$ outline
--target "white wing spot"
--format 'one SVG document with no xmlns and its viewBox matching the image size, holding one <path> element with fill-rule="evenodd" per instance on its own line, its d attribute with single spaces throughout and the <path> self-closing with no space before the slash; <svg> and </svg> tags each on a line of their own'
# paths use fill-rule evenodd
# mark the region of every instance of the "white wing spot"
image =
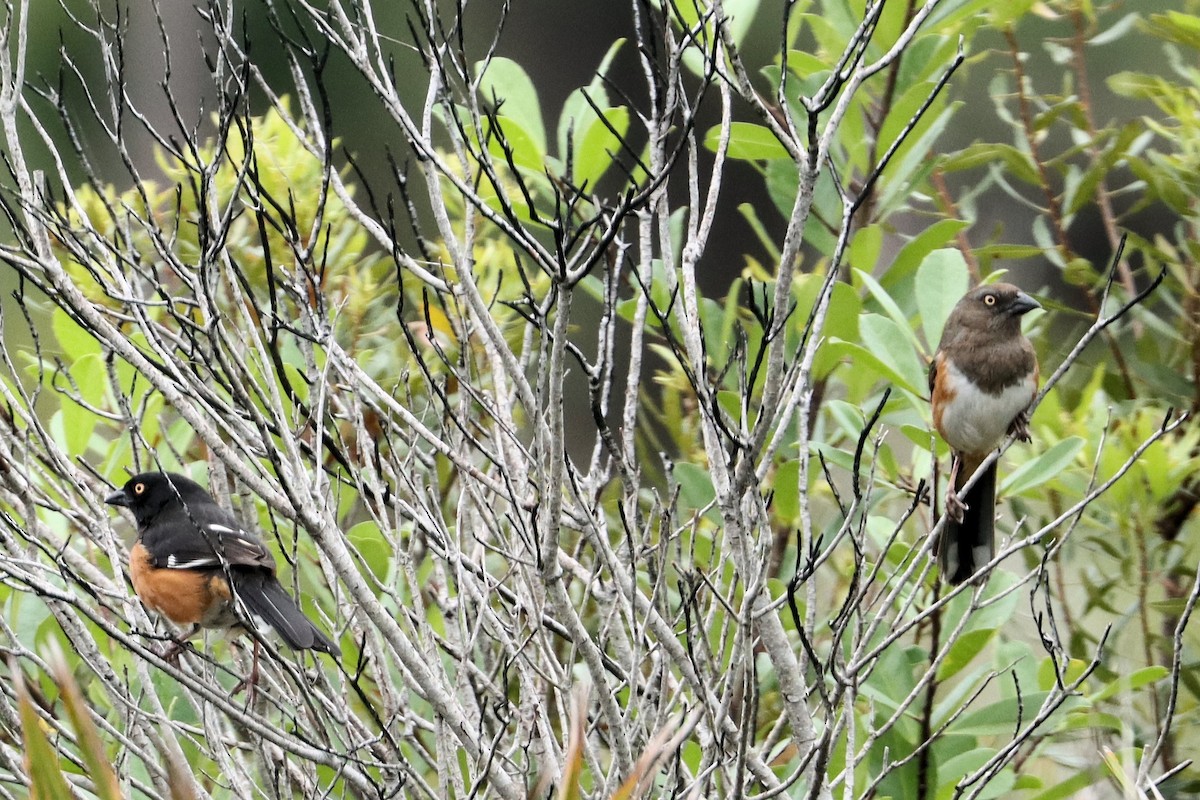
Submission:
<svg viewBox="0 0 1200 800">
<path fill-rule="evenodd" d="M 185 561 L 174 555 L 170 555 L 167 560 L 167 568 L 172 569 L 191 569 L 214 566 L 220 563 L 217 560 L 210 557 L 201 557 Z"/>
</svg>

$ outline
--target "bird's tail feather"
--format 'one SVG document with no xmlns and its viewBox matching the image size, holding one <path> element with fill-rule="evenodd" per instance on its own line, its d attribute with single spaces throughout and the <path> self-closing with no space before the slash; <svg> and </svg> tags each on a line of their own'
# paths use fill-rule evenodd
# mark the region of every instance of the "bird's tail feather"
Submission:
<svg viewBox="0 0 1200 800">
<path fill-rule="evenodd" d="M 958 585 L 969 579 L 978 568 L 992 558 L 994 550 L 996 466 L 994 462 L 979 478 L 967 493 L 964 501 L 967 507 L 961 523 L 948 519 L 943 529 L 939 545 L 939 563 L 943 579 L 951 585 Z M 963 484 L 970 478 L 973 471 L 963 469 L 960 473 L 960 480 Z"/>
<path fill-rule="evenodd" d="M 307 618 L 292 598 L 272 576 L 264 573 L 243 576 L 236 587 L 238 596 L 251 614 L 262 619 L 277 631 L 286 644 L 294 649 L 313 649 L 323 651 L 336 657 L 340 656 L 340 648 Z"/>
</svg>

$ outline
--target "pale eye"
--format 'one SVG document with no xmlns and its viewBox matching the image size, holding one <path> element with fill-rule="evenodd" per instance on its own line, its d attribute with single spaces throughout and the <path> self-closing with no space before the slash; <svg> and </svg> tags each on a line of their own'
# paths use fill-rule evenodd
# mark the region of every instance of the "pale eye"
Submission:
<svg viewBox="0 0 1200 800">
<path fill-rule="evenodd" d="M 145 489 L 145 484 L 138 482 L 134 487 L 134 494 L 140 495 L 144 493 Z"/>
<path fill-rule="evenodd" d="M 988 294 L 984 296 L 983 300 L 986 306 L 994 306 L 996 303 L 996 296 Z"/>
</svg>

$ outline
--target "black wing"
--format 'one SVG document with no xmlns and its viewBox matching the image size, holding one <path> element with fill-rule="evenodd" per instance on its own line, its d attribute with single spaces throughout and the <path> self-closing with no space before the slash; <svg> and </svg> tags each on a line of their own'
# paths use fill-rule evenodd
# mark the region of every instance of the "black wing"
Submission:
<svg viewBox="0 0 1200 800">
<path fill-rule="evenodd" d="M 274 558 L 260 538 L 241 528 L 234 517 L 209 498 L 188 501 L 186 506 L 177 503 L 164 510 L 142 534 L 142 542 L 158 567 L 176 569 L 221 568 L 226 565 L 263 568 L 273 573 L 275 568 Z"/>
</svg>

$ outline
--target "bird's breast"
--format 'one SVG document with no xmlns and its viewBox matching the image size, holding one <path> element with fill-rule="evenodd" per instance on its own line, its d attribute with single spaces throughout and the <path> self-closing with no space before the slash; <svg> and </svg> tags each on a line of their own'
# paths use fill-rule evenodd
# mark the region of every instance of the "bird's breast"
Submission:
<svg viewBox="0 0 1200 800">
<path fill-rule="evenodd" d="M 237 622 L 235 607 L 227 581 L 219 571 L 159 568 L 155 565 L 148 550 L 139 542 L 134 544 L 130 554 L 130 574 L 134 589 L 144 605 L 151 611 L 165 617 L 177 625 L 199 625 L 210 628 L 229 627 Z"/>
<path fill-rule="evenodd" d="M 984 454 L 1000 445 L 1015 417 L 1029 406 L 1036 392 L 1036 378 L 1032 376 L 992 392 L 982 390 L 965 376 L 953 362 L 948 359 L 943 363 L 952 399 L 943 405 L 938 423 L 939 432 L 953 449 L 965 453 Z"/>
</svg>

